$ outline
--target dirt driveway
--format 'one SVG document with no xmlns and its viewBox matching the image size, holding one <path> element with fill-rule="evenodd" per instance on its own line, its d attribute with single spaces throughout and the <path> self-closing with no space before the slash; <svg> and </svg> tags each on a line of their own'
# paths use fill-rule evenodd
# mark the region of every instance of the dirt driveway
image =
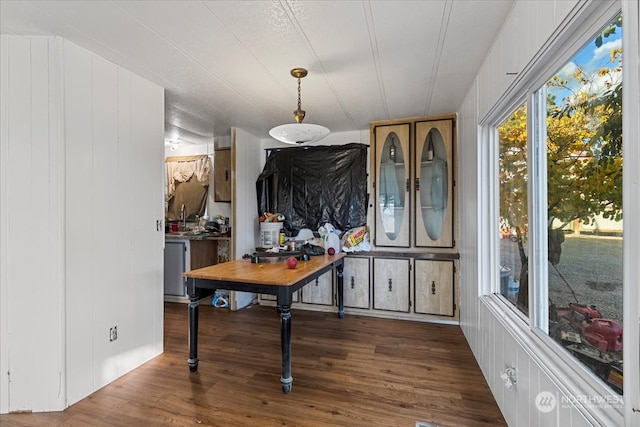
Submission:
<svg viewBox="0 0 640 427">
<path fill-rule="evenodd" d="M 600 311 L 603 317 L 615 320 L 622 325 L 622 237 L 607 237 L 584 235 L 574 235 L 568 234 L 562 246 L 562 251 L 559 264 L 554 267 L 549 263 L 549 298 L 557 306 L 565 306 L 570 302 L 593 305 Z M 501 259 L 501 265 L 506 266 L 517 272 L 515 275 L 517 280 L 521 267 L 517 243 L 504 238 L 500 241 Z"/>
</svg>

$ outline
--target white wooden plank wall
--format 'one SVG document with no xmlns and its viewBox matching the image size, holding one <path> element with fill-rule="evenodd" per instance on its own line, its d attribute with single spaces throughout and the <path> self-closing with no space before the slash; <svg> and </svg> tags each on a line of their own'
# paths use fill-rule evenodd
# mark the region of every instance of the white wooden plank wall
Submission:
<svg viewBox="0 0 640 427">
<path fill-rule="evenodd" d="M 133 260 L 133 275 L 122 283 L 121 292 L 126 294 L 132 292 L 132 305 L 128 314 L 134 314 L 133 322 L 128 326 L 133 332 L 133 345 L 129 350 L 133 351 L 133 364 L 129 370 L 140 365 L 163 351 L 164 273 L 163 265 L 164 231 L 164 183 L 162 179 L 164 164 L 163 142 L 164 130 L 164 90 L 131 73 L 131 139 L 134 149 L 133 158 L 132 181 L 134 190 L 132 204 L 120 207 L 128 211 L 129 220 L 134 230 L 129 236 L 129 240 L 134 247 Z"/>
<path fill-rule="evenodd" d="M 2 36 L 0 50 L 2 58 L 1 89 L 0 190 L 0 361 L 2 375 L 0 379 L 0 411 L 29 409 L 36 407 L 43 411 L 63 408 L 64 364 L 61 340 L 64 333 L 62 305 L 63 278 L 62 261 L 62 213 L 61 190 L 62 171 L 60 163 L 61 145 L 58 82 L 59 72 L 56 68 L 58 49 L 55 39 L 42 37 L 34 38 Z"/>
<path fill-rule="evenodd" d="M 65 49 L 64 58 L 65 104 L 66 192 L 66 273 L 67 337 L 66 341 L 67 357 L 67 387 L 69 404 L 76 402 L 93 389 L 93 343 L 94 305 L 93 237 L 92 198 L 97 195 L 92 190 L 92 176 L 93 154 L 91 147 L 92 136 L 91 123 L 92 118 L 91 93 L 91 58 L 88 52 L 78 49 Z"/>
<path fill-rule="evenodd" d="M 162 171 L 163 166 L 164 90 L 59 38 L 1 36 L 0 231 L 0 412 L 61 410 L 162 352 L 163 328 L 162 250 L 164 234 L 161 226 L 156 232 L 156 221 L 163 220 Z M 118 340 L 109 342 L 109 328 L 118 325 Z"/>
<path fill-rule="evenodd" d="M 67 144 L 66 168 L 67 172 L 67 312 L 68 404 L 72 404 L 162 352 L 163 324 L 162 254 L 164 231 L 162 224 L 164 208 L 162 175 L 163 161 L 163 90 L 70 43 L 65 42 L 65 101 Z M 118 340 L 109 341 L 110 328 L 118 326 Z M 156 221 L 161 221 L 157 230 Z"/>
<path fill-rule="evenodd" d="M 264 158 L 264 152 L 260 143 L 260 139 L 238 128 L 232 128 L 231 133 L 232 161 L 234 165 L 232 175 L 232 196 L 233 204 L 231 224 L 234 242 L 232 246 L 234 251 L 233 257 L 240 260 L 244 253 L 253 253 L 259 242 L 259 230 L 257 208 L 256 181 L 261 171 L 261 163 Z M 253 299 L 253 294 L 242 292 L 235 292 L 236 304 L 238 309 L 248 305 Z"/>
</svg>

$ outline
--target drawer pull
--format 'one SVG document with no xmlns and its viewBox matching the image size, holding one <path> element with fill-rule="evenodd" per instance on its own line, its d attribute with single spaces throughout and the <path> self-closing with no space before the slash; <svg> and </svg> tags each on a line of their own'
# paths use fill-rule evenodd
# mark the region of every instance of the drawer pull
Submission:
<svg viewBox="0 0 640 427">
<path fill-rule="evenodd" d="M 351 289 L 355 289 L 355 280 L 354 276 L 351 276 Z"/>
<path fill-rule="evenodd" d="M 389 278 L 388 283 L 388 288 L 389 292 L 392 292 L 393 289 L 392 280 L 393 279 Z"/>
<path fill-rule="evenodd" d="M 436 293 L 436 286 L 435 281 L 432 281 L 431 288 L 431 292 L 434 296 Z"/>
<path fill-rule="evenodd" d="M 315 280 L 315 286 L 318 287 L 319 285 L 319 280 L 317 277 Z"/>
</svg>

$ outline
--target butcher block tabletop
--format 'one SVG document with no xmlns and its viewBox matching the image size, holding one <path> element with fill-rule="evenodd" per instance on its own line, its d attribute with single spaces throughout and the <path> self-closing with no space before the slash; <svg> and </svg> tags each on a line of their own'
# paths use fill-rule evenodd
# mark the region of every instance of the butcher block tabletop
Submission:
<svg viewBox="0 0 640 427">
<path fill-rule="evenodd" d="M 295 269 L 287 268 L 286 258 L 278 259 L 261 259 L 259 263 L 252 263 L 250 259 L 235 260 L 205 267 L 183 273 L 183 277 L 198 279 L 260 284 L 279 286 L 291 286 L 299 282 L 315 272 L 343 258 L 346 254 L 341 252 L 334 255 L 327 255 L 311 256 L 309 261 L 299 260 Z"/>
</svg>

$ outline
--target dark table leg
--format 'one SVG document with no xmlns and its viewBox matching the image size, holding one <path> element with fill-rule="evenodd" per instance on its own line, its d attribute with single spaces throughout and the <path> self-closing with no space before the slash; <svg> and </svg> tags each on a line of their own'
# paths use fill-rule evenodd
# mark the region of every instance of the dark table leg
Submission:
<svg viewBox="0 0 640 427">
<path fill-rule="evenodd" d="M 189 356 L 188 363 L 190 371 L 193 372 L 197 371 L 198 365 L 197 349 L 198 339 L 198 326 L 199 306 L 198 297 L 195 291 L 195 286 L 193 286 L 193 292 L 189 294 L 190 300 L 188 310 L 189 343 Z"/>
<path fill-rule="evenodd" d="M 292 296 L 288 289 L 287 289 L 278 294 L 278 304 L 277 308 L 281 319 L 281 351 L 282 369 L 281 380 L 282 391 L 286 394 L 290 393 L 293 381 L 291 373 L 291 312 Z"/>
<path fill-rule="evenodd" d="M 338 316 L 340 319 L 344 318 L 344 297 L 343 292 L 344 288 L 343 279 L 343 266 L 345 265 L 341 264 L 336 268 L 337 272 L 337 290 L 338 296 L 337 294 L 338 302 Z"/>
</svg>

